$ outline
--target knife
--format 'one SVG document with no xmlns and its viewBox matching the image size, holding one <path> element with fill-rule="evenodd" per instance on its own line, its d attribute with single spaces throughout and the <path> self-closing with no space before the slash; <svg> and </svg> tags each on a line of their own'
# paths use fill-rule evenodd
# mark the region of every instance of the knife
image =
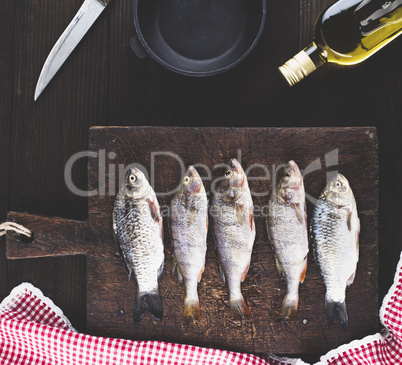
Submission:
<svg viewBox="0 0 402 365">
<path fill-rule="evenodd" d="M 111 0 L 85 0 L 78 12 L 53 47 L 46 60 L 38 80 L 35 91 L 34 100 L 36 101 L 39 96 L 78 44 L 98 17 L 106 7 Z"/>
</svg>

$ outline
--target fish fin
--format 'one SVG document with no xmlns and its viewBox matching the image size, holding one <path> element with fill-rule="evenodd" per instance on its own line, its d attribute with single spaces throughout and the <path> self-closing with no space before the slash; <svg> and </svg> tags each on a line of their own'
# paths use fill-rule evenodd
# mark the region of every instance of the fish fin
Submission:
<svg viewBox="0 0 402 365">
<path fill-rule="evenodd" d="M 336 318 L 340 321 L 341 327 L 345 330 L 347 329 L 348 325 L 348 316 L 347 312 L 346 303 L 344 302 L 340 303 L 337 303 L 336 310 Z"/>
<path fill-rule="evenodd" d="M 198 276 L 198 283 L 201 281 L 203 273 L 204 273 L 205 267 L 205 263 L 204 265 Z"/>
<path fill-rule="evenodd" d="M 163 260 L 158 270 L 157 276 L 158 278 L 159 280 L 159 278 L 162 274 L 164 269 L 164 260 Z"/>
<path fill-rule="evenodd" d="M 147 307 L 145 301 L 145 295 L 143 295 L 137 294 L 137 297 L 134 306 L 134 322 L 138 322 L 142 317 L 144 314 Z"/>
<path fill-rule="evenodd" d="M 173 253 L 172 268 L 172 276 L 174 276 L 175 272 L 177 269 L 177 262 L 174 254 Z"/>
<path fill-rule="evenodd" d="M 301 205 L 298 203 L 293 203 L 292 206 L 295 210 L 296 214 L 296 216 L 300 224 L 301 224 L 305 223 L 304 218 L 305 213 L 302 209 Z"/>
<path fill-rule="evenodd" d="M 255 221 L 253 212 L 251 212 L 249 213 L 249 217 L 250 227 L 251 231 L 254 231 L 255 229 Z"/>
<path fill-rule="evenodd" d="M 281 319 L 293 321 L 296 317 L 298 306 L 299 297 L 295 298 L 289 299 L 288 295 L 285 295 L 285 297 L 282 304 L 281 312 L 279 317 L 280 321 Z"/>
<path fill-rule="evenodd" d="M 163 221 L 162 217 L 160 213 L 160 210 L 158 202 L 156 198 L 156 196 L 155 196 L 151 199 L 147 199 L 147 201 L 149 205 L 151 216 L 155 222 L 159 223 L 160 235 L 160 236 L 163 242 L 164 239 L 163 222 Z"/>
<path fill-rule="evenodd" d="M 305 201 L 304 204 L 304 220 L 305 224 L 304 225 L 306 229 L 307 232 L 308 230 L 308 224 L 307 211 L 307 207 Z"/>
<path fill-rule="evenodd" d="M 128 274 L 128 281 L 132 280 L 131 279 L 132 270 L 130 270 L 125 259 L 123 252 L 121 248 L 121 243 L 116 234 L 113 231 L 113 234 L 114 240 L 118 249 L 120 255 L 123 261 L 123 262 Z"/>
<path fill-rule="evenodd" d="M 134 322 L 138 322 L 144 314 L 147 307 L 149 311 L 157 320 L 161 320 L 163 316 L 163 312 L 161 299 L 159 293 L 150 293 L 146 294 L 138 294 L 136 301 L 134 305 Z"/>
<path fill-rule="evenodd" d="M 186 322 L 188 323 L 193 319 L 197 321 L 200 321 L 201 317 L 200 304 L 198 299 L 194 300 L 195 299 L 189 300 L 185 299 L 184 306 L 184 317 Z"/>
<path fill-rule="evenodd" d="M 341 326 L 345 331 L 348 325 L 348 318 L 346 304 L 345 302 L 337 302 L 329 300 L 326 300 L 325 305 L 325 311 L 324 318 L 325 322 L 329 327 L 333 322 L 336 317 L 340 322 Z"/>
<path fill-rule="evenodd" d="M 163 244 L 164 238 L 163 222 L 162 217 L 160 217 L 159 224 L 160 236 Z"/>
<path fill-rule="evenodd" d="M 226 283 L 226 280 L 224 272 L 222 268 L 221 264 L 219 264 L 219 270 L 224 283 Z"/>
<path fill-rule="evenodd" d="M 305 260 L 305 265 L 300 277 L 300 283 L 303 283 L 305 279 L 306 275 L 308 261 L 307 260 L 307 255 L 304 260 Z"/>
<path fill-rule="evenodd" d="M 348 213 L 347 219 L 347 223 L 348 229 L 350 232 L 352 229 L 352 213 L 351 209 Z"/>
<path fill-rule="evenodd" d="M 272 239 L 272 235 L 270 229 L 271 224 L 272 226 L 272 218 L 268 217 L 266 220 L 266 228 L 268 240 L 271 246 L 272 250 L 274 250 L 273 240 Z"/>
<path fill-rule="evenodd" d="M 177 277 L 179 282 L 182 283 L 183 279 L 178 266 L 175 255 L 173 255 L 172 273 L 172 275 L 173 277 L 176 271 L 177 275 Z"/>
<path fill-rule="evenodd" d="M 182 283 L 183 281 L 183 277 L 180 271 L 178 266 L 176 266 L 176 270 L 177 276 L 179 283 Z"/>
<path fill-rule="evenodd" d="M 229 302 L 230 308 L 236 320 L 245 319 L 250 319 L 251 317 L 251 313 L 248 306 L 245 301 L 243 297 L 239 299 L 233 300 L 229 300 Z"/>
<path fill-rule="evenodd" d="M 148 308 L 149 312 L 158 320 L 160 321 L 163 317 L 163 310 L 161 298 L 159 294 L 160 293 L 151 293 L 147 295 Z"/>
<path fill-rule="evenodd" d="M 356 252 L 358 258 L 359 256 L 359 232 L 357 232 L 356 235 Z M 347 284 L 348 288 L 354 281 L 356 273 L 356 269 L 354 272 L 348 280 Z"/>
<path fill-rule="evenodd" d="M 248 264 L 246 269 L 242 275 L 241 282 L 245 282 L 244 281 L 246 277 L 250 267 L 250 263 Z"/>
<path fill-rule="evenodd" d="M 156 199 L 156 197 L 152 198 L 154 199 L 147 199 L 147 201 L 149 205 L 151 215 L 153 219 L 157 222 L 161 221 L 161 217 L 159 209 L 159 205 Z"/>
<path fill-rule="evenodd" d="M 285 274 L 281 265 L 276 254 L 275 255 L 275 261 L 278 275 L 280 279 L 281 279 L 285 278 Z"/>
<path fill-rule="evenodd" d="M 356 273 L 356 270 L 350 277 L 347 282 L 347 286 L 349 287 L 354 281 Z"/>
</svg>

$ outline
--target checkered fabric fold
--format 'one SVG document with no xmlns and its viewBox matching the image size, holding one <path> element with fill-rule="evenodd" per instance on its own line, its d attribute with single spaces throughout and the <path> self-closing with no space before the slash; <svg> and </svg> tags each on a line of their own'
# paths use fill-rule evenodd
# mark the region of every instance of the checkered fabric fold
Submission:
<svg viewBox="0 0 402 365">
<path fill-rule="evenodd" d="M 0 365 L 34 364 L 43 365 L 117 364 L 126 365 L 225 365 L 229 364 L 242 365 L 308 365 L 300 359 L 288 359 L 271 356 L 265 359 L 252 355 L 185 345 L 151 341 L 135 341 L 97 337 L 81 334 L 76 331 L 60 309 L 38 289 L 28 283 L 24 283 L 14 289 L 11 293 L 0 305 Z M 380 311 L 380 319 L 385 328 L 382 332 L 340 347 L 323 356 L 316 365 L 387 365 L 402 364 L 402 254 L 393 285 L 385 298 Z"/>
</svg>

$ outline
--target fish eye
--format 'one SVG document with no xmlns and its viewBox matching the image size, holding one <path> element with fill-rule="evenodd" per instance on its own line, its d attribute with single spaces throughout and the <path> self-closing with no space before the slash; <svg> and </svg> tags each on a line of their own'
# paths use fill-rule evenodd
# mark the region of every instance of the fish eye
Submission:
<svg viewBox="0 0 402 365">
<path fill-rule="evenodd" d="M 133 183 L 136 181 L 136 176 L 132 174 L 129 176 L 129 180 L 132 184 Z"/>
<path fill-rule="evenodd" d="M 190 179 L 187 175 L 183 180 L 183 182 L 186 186 L 187 185 L 190 183 Z"/>
<path fill-rule="evenodd" d="M 284 177 L 287 179 L 291 177 L 289 176 L 291 176 L 289 172 L 285 172 L 284 175 Z"/>
<path fill-rule="evenodd" d="M 335 187 L 340 188 L 342 186 L 341 182 L 337 181 L 335 183 Z"/>
<path fill-rule="evenodd" d="M 230 178 L 232 176 L 233 172 L 232 170 L 227 170 L 225 173 L 226 178 Z"/>
</svg>

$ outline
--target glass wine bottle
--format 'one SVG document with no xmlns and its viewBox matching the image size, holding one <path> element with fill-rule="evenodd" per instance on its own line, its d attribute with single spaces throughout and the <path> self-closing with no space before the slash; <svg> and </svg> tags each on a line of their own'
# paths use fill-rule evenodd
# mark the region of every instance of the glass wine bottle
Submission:
<svg viewBox="0 0 402 365">
<path fill-rule="evenodd" d="M 328 62 L 344 65 L 352 65 L 363 61 L 376 52 L 402 33 L 402 0 L 385 1 L 381 0 L 340 0 L 322 12 L 316 22 L 313 42 L 278 69 L 280 71 L 291 87 L 319 67 Z"/>
</svg>

